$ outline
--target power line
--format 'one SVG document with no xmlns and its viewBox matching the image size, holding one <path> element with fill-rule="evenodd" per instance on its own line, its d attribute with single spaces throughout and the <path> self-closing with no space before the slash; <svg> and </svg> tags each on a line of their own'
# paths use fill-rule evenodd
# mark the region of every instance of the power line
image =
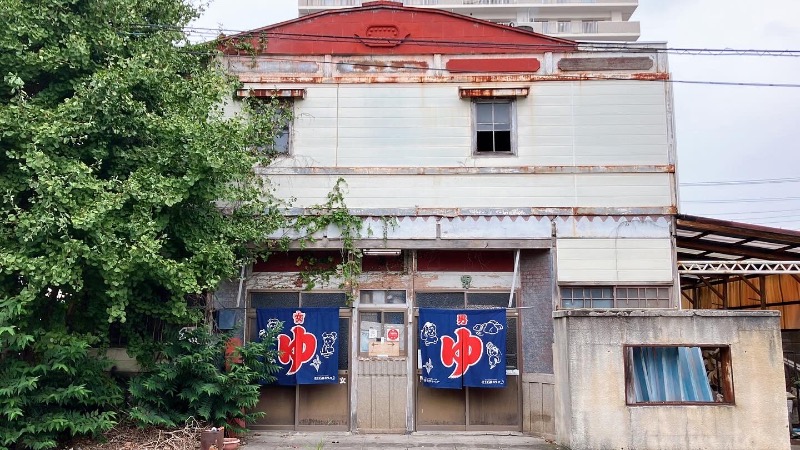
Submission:
<svg viewBox="0 0 800 450">
<path fill-rule="evenodd" d="M 631 53 L 670 53 L 686 55 L 727 56 L 762 56 L 785 57 L 800 57 L 800 49 L 744 49 L 722 48 L 658 47 L 639 47 L 616 43 L 585 42 L 576 44 L 583 49 L 589 49 L 599 51 L 621 51 Z M 262 36 L 266 38 L 277 37 L 300 40 L 312 40 L 328 42 L 361 42 L 368 41 L 385 42 L 387 38 L 376 38 L 353 36 L 344 36 L 325 34 L 291 33 L 272 31 L 225 29 L 227 28 L 179 27 L 171 25 L 149 24 L 135 25 L 145 28 L 167 29 L 218 38 L 221 33 L 234 33 L 230 37 L 245 38 Z M 575 45 L 562 43 L 531 44 L 525 43 L 495 43 L 475 41 L 464 41 L 409 38 L 402 39 L 403 43 L 422 45 L 446 45 L 470 47 L 516 49 L 534 49 L 538 48 L 555 49 L 559 48 L 572 49 Z"/>
<path fill-rule="evenodd" d="M 784 201 L 793 201 L 800 200 L 800 197 L 764 197 L 762 198 L 731 199 L 698 200 L 682 200 L 681 203 L 742 203 L 761 202 Z"/>
<path fill-rule="evenodd" d="M 680 187 L 690 187 L 713 186 L 743 185 L 768 184 L 776 184 L 787 183 L 800 182 L 800 178 L 775 178 L 771 179 L 763 179 L 741 180 L 714 181 L 700 182 L 694 182 L 680 183 Z"/>
<path fill-rule="evenodd" d="M 726 86 L 753 87 L 767 87 L 800 88 L 800 84 L 778 83 L 738 82 L 689 80 L 634 78 L 619 76 L 595 76 L 579 75 L 571 76 L 562 74 L 558 76 L 558 81 L 590 81 L 594 80 L 611 81 L 654 82 Z M 323 64 L 342 65 L 350 65 L 358 67 L 377 68 L 388 68 L 397 69 L 397 65 L 341 61 L 325 61 L 258 55 L 265 60 L 291 62 Z M 400 67 L 405 70 L 417 70 L 421 72 L 436 71 L 449 72 L 447 68 L 413 67 Z M 485 71 L 478 71 L 458 70 L 453 74 L 485 74 Z M 527 73 L 531 72 L 520 72 L 498 71 L 491 73 L 509 75 Z M 213 53 L 199 52 L 192 52 L 199 55 L 209 55 Z M 543 80 L 547 80 L 547 75 L 540 75 Z"/>
<path fill-rule="evenodd" d="M 769 219 L 790 218 L 798 218 L 794 220 L 800 220 L 800 214 L 793 214 L 791 215 L 778 215 L 772 216 L 752 217 L 748 217 L 734 218 L 738 221 L 757 220 Z M 716 214 L 711 213 L 710 216 L 715 216 Z"/>
<path fill-rule="evenodd" d="M 789 220 L 787 221 L 771 221 L 759 222 L 756 224 L 772 224 L 791 223 L 796 223 L 800 224 L 800 220 Z M 793 227 L 793 229 L 795 228 L 797 227 Z"/>
<path fill-rule="evenodd" d="M 783 212 L 796 212 L 800 213 L 800 209 L 797 208 L 793 209 L 768 210 L 758 211 L 746 211 L 736 212 L 718 213 L 714 213 L 711 215 L 720 216 L 743 215 L 754 214 L 765 214 Z"/>
</svg>

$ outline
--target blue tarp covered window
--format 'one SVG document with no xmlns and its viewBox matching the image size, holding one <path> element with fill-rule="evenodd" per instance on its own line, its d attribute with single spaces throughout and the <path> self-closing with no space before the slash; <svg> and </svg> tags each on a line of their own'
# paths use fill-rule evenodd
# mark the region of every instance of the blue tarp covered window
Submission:
<svg viewBox="0 0 800 450">
<path fill-rule="evenodd" d="M 628 404 L 666 403 L 728 403 L 732 401 L 728 365 L 723 363 L 727 359 L 728 347 L 707 348 L 683 346 L 627 346 L 628 376 Z"/>
</svg>

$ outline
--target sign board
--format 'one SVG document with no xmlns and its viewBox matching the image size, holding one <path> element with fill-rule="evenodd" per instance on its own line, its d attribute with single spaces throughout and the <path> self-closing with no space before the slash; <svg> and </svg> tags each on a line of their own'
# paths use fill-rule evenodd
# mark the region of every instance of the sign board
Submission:
<svg viewBox="0 0 800 450">
<path fill-rule="evenodd" d="M 386 339 L 391 342 L 395 342 L 399 341 L 400 336 L 400 332 L 398 329 L 394 328 L 388 328 L 386 331 Z"/>
</svg>

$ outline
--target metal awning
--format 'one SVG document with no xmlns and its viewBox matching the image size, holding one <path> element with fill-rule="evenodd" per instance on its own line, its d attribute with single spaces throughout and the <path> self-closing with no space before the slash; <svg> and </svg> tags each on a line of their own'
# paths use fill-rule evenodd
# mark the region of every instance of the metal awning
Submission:
<svg viewBox="0 0 800 450">
<path fill-rule="evenodd" d="M 676 236 L 678 267 L 682 287 L 710 284 L 706 277 L 725 277 L 733 275 L 739 278 L 763 275 L 789 274 L 800 283 L 800 232 L 689 215 L 676 215 Z"/>
<path fill-rule="evenodd" d="M 677 214 L 676 224 L 678 261 L 696 261 L 700 260 L 723 261 L 762 260 L 773 261 L 800 261 L 800 232 L 694 216 Z"/>
</svg>

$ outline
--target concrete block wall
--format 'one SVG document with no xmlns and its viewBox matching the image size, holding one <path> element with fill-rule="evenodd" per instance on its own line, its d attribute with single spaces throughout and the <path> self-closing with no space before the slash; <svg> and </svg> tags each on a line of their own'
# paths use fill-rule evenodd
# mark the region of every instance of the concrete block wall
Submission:
<svg viewBox="0 0 800 450">
<path fill-rule="evenodd" d="M 552 350 L 553 336 L 553 328 L 552 313 L 553 309 L 552 266 L 551 254 L 549 250 L 539 250 L 537 251 L 522 251 L 520 255 L 520 276 L 521 298 L 520 305 L 524 307 L 521 311 L 522 331 L 523 373 L 536 373 L 553 374 Z"/>
<path fill-rule="evenodd" d="M 664 310 L 602 311 L 582 310 L 555 311 L 555 364 L 556 442 L 575 450 L 582 449 L 789 449 L 789 439 L 779 315 L 778 311 Z M 673 405 L 627 405 L 624 352 L 626 345 L 645 345 L 729 346 L 734 396 L 733 404 Z"/>
</svg>

